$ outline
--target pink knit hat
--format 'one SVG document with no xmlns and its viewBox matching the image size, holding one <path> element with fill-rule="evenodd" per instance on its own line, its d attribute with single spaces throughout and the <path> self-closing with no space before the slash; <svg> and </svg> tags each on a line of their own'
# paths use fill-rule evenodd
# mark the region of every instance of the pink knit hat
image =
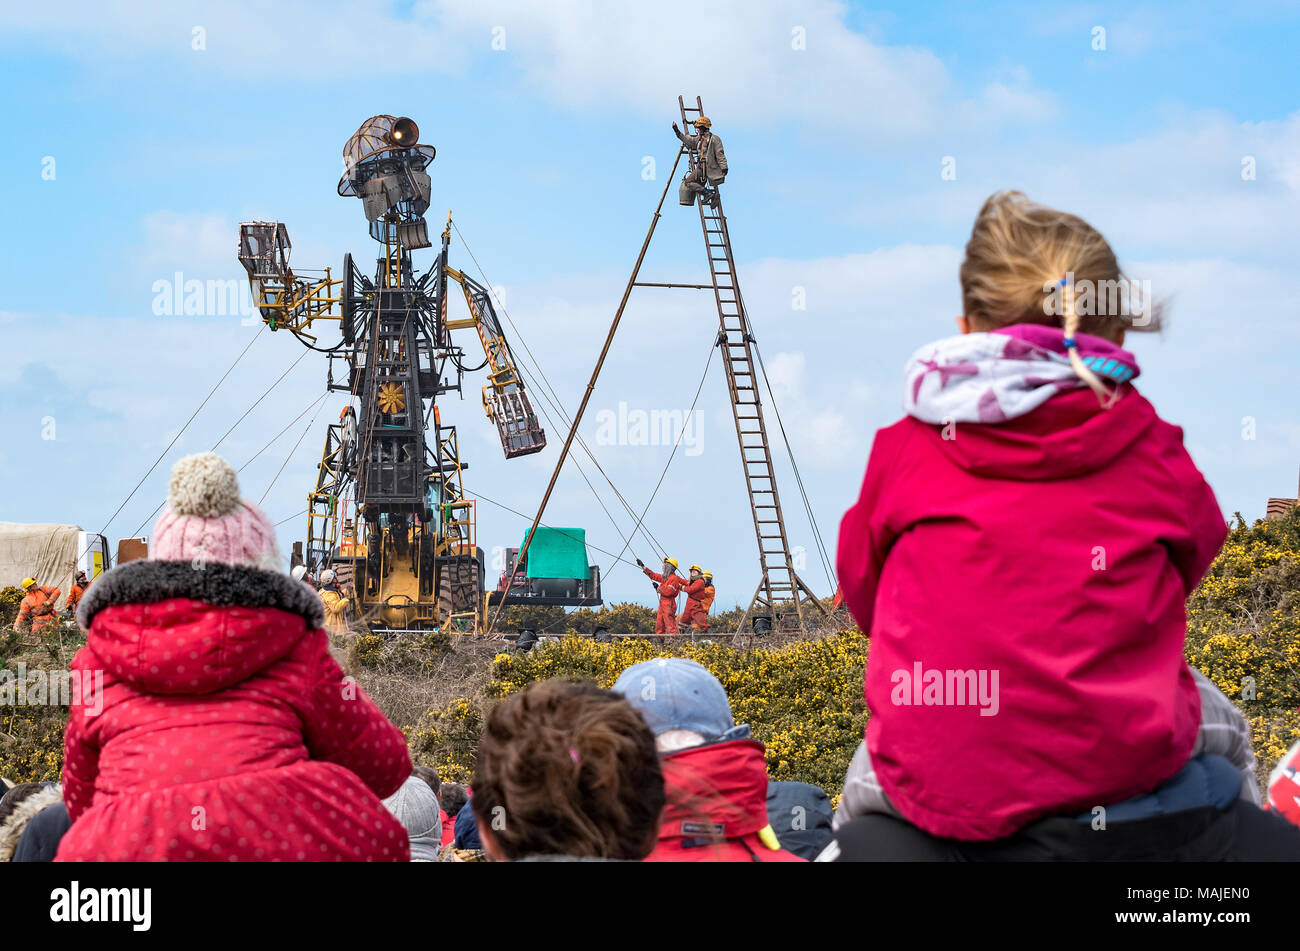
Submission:
<svg viewBox="0 0 1300 951">
<path fill-rule="evenodd" d="M 182 457 L 172 468 L 167 507 L 156 523 L 150 543 L 150 558 L 156 560 L 198 560 L 250 565 L 274 571 L 281 570 L 275 541 L 274 528 L 265 514 L 256 506 L 240 499 L 236 472 L 226 460 L 211 451 Z"/>
</svg>

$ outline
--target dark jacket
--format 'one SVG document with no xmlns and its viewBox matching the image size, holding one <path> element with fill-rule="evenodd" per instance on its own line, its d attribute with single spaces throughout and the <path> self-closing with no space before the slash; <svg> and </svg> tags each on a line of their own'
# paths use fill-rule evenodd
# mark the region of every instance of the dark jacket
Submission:
<svg viewBox="0 0 1300 951">
<path fill-rule="evenodd" d="M 36 789 L 14 807 L 4 822 L 0 824 L 0 862 L 18 861 L 17 855 L 22 841 L 27 836 L 27 831 L 43 813 L 62 801 L 62 793 L 57 785 L 50 783 L 41 788 Z"/>
<path fill-rule="evenodd" d="M 11 862 L 52 862 L 57 852 L 60 841 L 71 825 L 65 805 L 60 801 L 45 808 L 32 818 L 23 832 Z"/>
<path fill-rule="evenodd" d="M 766 808 L 769 821 L 783 848 L 811 862 L 833 838 L 832 825 L 833 812 L 827 793 L 817 786 L 801 782 L 783 781 L 768 783 Z"/>
<path fill-rule="evenodd" d="M 1228 760 L 1213 755 L 1195 758 L 1171 780 L 1152 793 L 1107 808 L 1104 815 L 1090 813 L 1039 820 L 1007 838 L 985 842 L 968 842 L 932 836 L 900 819 L 880 814 L 861 816 L 841 826 L 835 835 L 839 861 L 1300 861 L 1300 829 L 1239 797 L 1240 773 Z"/>
<path fill-rule="evenodd" d="M 483 849 L 471 800 L 460 809 L 455 818 L 454 825 L 454 845 L 456 849 L 479 850 Z"/>
</svg>

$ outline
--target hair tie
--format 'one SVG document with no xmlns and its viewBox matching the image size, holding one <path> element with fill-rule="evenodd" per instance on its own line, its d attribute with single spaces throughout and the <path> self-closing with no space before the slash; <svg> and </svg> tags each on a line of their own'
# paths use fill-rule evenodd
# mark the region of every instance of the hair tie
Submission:
<svg viewBox="0 0 1300 951">
<path fill-rule="evenodd" d="M 1067 350 L 1076 348 L 1076 342 L 1075 338 L 1071 337 L 1066 337 L 1063 339 L 1063 343 Z"/>
<path fill-rule="evenodd" d="M 573 747 L 569 747 L 569 752 L 570 756 L 574 763 L 580 765 L 581 761 L 580 755 L 577 750 Z"/>
</svg>

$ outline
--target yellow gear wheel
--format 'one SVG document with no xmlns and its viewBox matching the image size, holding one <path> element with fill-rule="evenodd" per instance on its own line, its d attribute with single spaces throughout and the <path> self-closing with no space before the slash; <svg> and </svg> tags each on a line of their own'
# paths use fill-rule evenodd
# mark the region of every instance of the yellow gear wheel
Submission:
<svg viewBox="0 0 1300 951">
<path fill-rule="evenodd" d="M 380 387 L 377 400 L 380 411 L 387 414 L 397 413 L 405 409 L 405 400 L 403 387 L 396 383 L 386 383 Z"/>
</svg>

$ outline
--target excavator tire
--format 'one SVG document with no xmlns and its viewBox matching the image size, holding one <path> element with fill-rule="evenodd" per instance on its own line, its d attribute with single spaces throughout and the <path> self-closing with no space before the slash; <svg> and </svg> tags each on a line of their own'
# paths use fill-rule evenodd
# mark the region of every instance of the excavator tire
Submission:
<svg viewBox="0 0 1300 951">
<path fill-rule="evenodd" d="M 478 559 L 471 555 L 461 555 L 439 560 L 439 623 L 444 623 L 450 614 L 476 611 L 482 596 L 483 583 Z"/>
</svg>

